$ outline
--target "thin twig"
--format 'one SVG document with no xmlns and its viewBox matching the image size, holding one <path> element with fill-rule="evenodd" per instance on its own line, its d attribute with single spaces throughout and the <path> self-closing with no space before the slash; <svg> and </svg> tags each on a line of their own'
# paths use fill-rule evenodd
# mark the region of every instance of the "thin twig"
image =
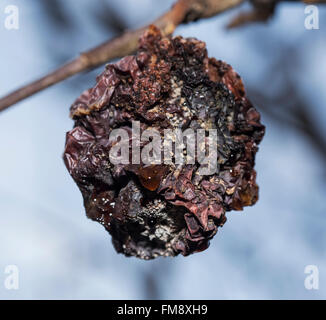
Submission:
<svg viewBox="0 0 326 320">
<path fill-rule="evenodd" d="M 49 74 L 39 79 L 20 88 L 6 96 L 0 99 L 0 111 L 4 110 L 18 102 L 46 88 L 76 74 L 86 70 L 94 68 L 111 60 L 117 58 L 130 54 L 137 49 L 138 39 L 143 32 L 148 26 L 136 30 L 127 31 L 120 36 L 110 40 L 88 51 L 83 53 L 77 58 L 66 64 Z M 204 18 L 208 18 L 242 3 L 245 0 L 178 0 L 174 6 L 166 13 L 152 23 L 161 29 L 162 33 L 166 35 L 172 34 L 176 27 L 181 24 Z"/>
<path fill-rule="evenodd" d="M 0 99 L 0 112 L 22 100 L 46 88 L 62 81 L 80 72 L 94 68 L 111 60 L 117 58 L 130 54 L 137 49 L 138 39 L 147 27 L 147 26 L 136 30 L 127 31 L 120 36 L 110 40 L 88 51 L 83 53 L 77 58 L 39 79 L 20 88 Z M 166 35 L 172 34 L 178 25 L 202 19 L 211 17 L 241 4 L 248 0 L 178 0 L 170 10 L 152 23 L 161 29 L 162 33 Z M 282 1 L 280 0 L 251 0 L 264 3 L 268 6 L 272 3 Z M 326 0 L 302 0 L 308 3 L 324 3 Z M 266 18 L 270 17 L 267 14 Z"/>
</svg>

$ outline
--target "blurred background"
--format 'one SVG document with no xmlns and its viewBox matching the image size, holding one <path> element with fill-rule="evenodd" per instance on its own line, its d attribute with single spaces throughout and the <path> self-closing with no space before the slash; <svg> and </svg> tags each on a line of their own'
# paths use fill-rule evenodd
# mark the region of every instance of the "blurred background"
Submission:
<svg viewBox="0 0 326 320">
<path fill-rule="evenodd" d="M 96 76 L 104 67 L 76 76 L 28 99 L 0 114 L 1 159 L 0 164 L 0 299 L 304 299 L 326 299 L 326 235 L 325 230 L 326 208 L 326 104 L 326 7 L 319 6 L 319 30 L 305 30 L 304 25 L 304 5 L 300 3 L 282 3 L 277 6 L 275 16 L 266 24 L 255 24 L 226 31 L 225 26 L 240 9 L 235 9 L 215 17 L 180 27 L 174 33 L 187 37 L 197 37 L 207 43 L 209 55 L 226 61 L 236 69 L 244 80 L 249 97 L 262 114 L 262 121 L 266 126 L 266 134 L 256 158 L 260 199 L 256 205 L 241 212 L 229 212 L 227 222 L 211 242 L 209 250 L 188 257 L 162 258 L 152 261 L 143 261 L 116 254 L 111 243 L 110 237 L 101 225 L 86 218 L 80 193 L 64 166 L 62 155 L 66 132 L 72 128 L 73 122 L 68 116 L 69 106 L 82 91 L 94 84 Z M 0 5 L 0 96 L 50 71 L 84 51 L 120 33 L 125 29 L 138 27 L 148 23 L 168 9 L 174 1 L 142 0 L 68 0 L 35 1 L 1 0 Z M 7 265 L 16 265 L 19 269 L 19 290 L 6 290 L 3 284 L 6 277 L 4 270 Z M 5 30 L 5 6 L 14 4 L 19 7 L 19 30 Z M 304 285 L 306 266 L 313 264 L 319 268 L 319 290 L 307 290 Z"/>
</svg>

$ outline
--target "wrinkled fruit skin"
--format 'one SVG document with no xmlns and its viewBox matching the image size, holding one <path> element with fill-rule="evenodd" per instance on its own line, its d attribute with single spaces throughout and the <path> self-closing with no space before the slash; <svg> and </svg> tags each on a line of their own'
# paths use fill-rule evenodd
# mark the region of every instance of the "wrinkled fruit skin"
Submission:
<svg viewBox="0 0 326 320">
<path fill-rule="evenodd" d="M 82 193 L 87 216 L 103 225 L 111 235 L 114 246 L 118 252 L 144 259 L 150 259 L 160 256 L 186 255 L 204 250 L 208 247 L 209 241 L 226 221 L 225 211 L 242 210 L 244 206 L 254 205 L 258 198 L 258 189 L 254 167 L 255 156 L 265 128 L 260 122 L 260 115 L 246 97 L 243 84 L 239 76 L 228 64 L 208 57 L 205 44 L 195 39 L 163 37 L 155 27 L 150 27 L 140 39 L 138 51 L 135 56 L 127 56 L 115 64 L 109 64 L 101 75 L 97 77 L 96 85 L 82 94 L 71 107 L 71 116 L 75 122 L 74 129 L 67 133 L 64 160 L 67 168 Z M 107 140 L 111 130 L 118 128 L 130 130 L 133 119 L 141 122 L 141 131 L 153 126 L 161 131 L 167 128 L 218 129 L 220 141 L 218 152 L 219 171 L 212 175 L 202 176 L 198 174 L 198 164 L 178 166 L 172 165 L 139 166 L 129 165 L 112 165 L 108 156 L 111 146 Z"/>
</svg>

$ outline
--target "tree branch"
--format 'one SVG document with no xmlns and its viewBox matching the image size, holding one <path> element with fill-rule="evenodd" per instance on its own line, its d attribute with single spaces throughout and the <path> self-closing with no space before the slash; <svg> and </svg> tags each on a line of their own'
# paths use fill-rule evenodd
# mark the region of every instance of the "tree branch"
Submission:
<svg viewBox="0 0 326 320">
<path fill-rule="evenodd" d="M 0 112 L 22 100 L 46 88 L 64 80 L 71 76 L 86 70 L 94 68 L 111 60 L 117 58 L 130 54 L 137 49 L 138 39 L 147 27 L 147 26 L 136 30 L 127 31 L 120 36 L 106 42 L 88 51 L 83 53 L 77 58 L 60 67 L 54 71 L 39 79 L 22 87 L 0 99 Z M 211 17 L 241 4 L 247 0 L 178 0 L 170 10 L 152 23 L 161 29 L 162 33 L 166 35 L 172 34 L 178 25 L 202 19 Z M 325 2 L 326 0 L 304 0 L 310 3 L 321 2 Z M 267 3 L 279 0 L 263 0 Z"/>
<path fill-rule="evenodd" d="M 143 32 L 148 26 L 136 30 L 127 31 L 120 36 L 106 42 L 88 51 L 83 53 L 77 58 L 38 80 L 24 86 L 4 97 L 0 99 L 0 111 L 4 110 L 16 103 L 48 87 L 76 74 L 89 69 L 94 68 L 111 60 L 117 58 L 130 54 L 137 49 L 138 39 Z M 190 22 L 203 18 L 208 18 L 235 6 L 243 2 L 245 0 L 178 0 L 174 6 L 166 13 L 152 23 L 161 29 L 165 35 L 172 34 L 176 27 L 182 23 Z"/>
</svg>

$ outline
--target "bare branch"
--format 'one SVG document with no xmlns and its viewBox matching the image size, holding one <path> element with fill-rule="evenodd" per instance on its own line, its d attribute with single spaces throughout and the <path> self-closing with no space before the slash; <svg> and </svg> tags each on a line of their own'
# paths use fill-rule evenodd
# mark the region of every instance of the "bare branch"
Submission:
<svg viewBox="0 0 326 320">
<path fill-rule="evenodd" d="M 256 22 L 267 22 L 274 14 L 275 9 L 277 4 L 282 1 L 300 1 L 298 0 L 249 0 L 253 7 L 250 11 L 241 12 L 231 20 L 231 21 L 227 26 L 229 29 L 245 25 L 246 24 Z M 301 1 L 307 4 L 311 4 L 326 3 L 326 0 L 303 0 Z"/>
<path fill-rule="evenodd" d="M 111 60 L 117 58 L 130 54 L 137 49 L 138 39 L 143 32 L 148 26 L 136 30 L 126 31 L 120 36 L 110 40 L 88 51 L 83 53 L 77 58 L 39 79 L 22 87 L 0 99 L 0 112 L 22 100 L 46 88 L 64 80 L 71 76 L 86 70 L 94 68 Z M 208 18 L 218 14 L 241 4 L 247 0 L 178 0 L 174 6 L 166 13 L 152 23 L 162 30 L 162 34 L 167 35 L 172 34 L 177 26 L 183 23 L 195 21 L 199 19 Z M 232 26 L 238 25 L 244 22 L 262 20 L 270 16 L 270 12 L 266 13 L 263 8 L 264 14 L 256 12 L 240 16 L 234 21 Z M 256 2 L 263 2 L 268 6 L 281 0 L 253 0 Z M 303 0 L 309 3 L 325 2 L 326 0 Z"/>
<path fill-rule="evenodd" d="M 266 21 L 273 16 L 274 12 L 274 10 L 278 1 L 279 0 L 251 0 L 250 2 L 252 3 L 253 7 L 251 11 L 247 12 L 241 12 L 229 23 L 227 27 L 230 28 L 238 27 L 248 23 L 257 22 L 264 22 Z"/>
<path fill-rule="evenodd" d="M 143 32 L 148 27 L 144 27 L 133 31 L 127 31 L 120 36 L 106 42 L 93 49 L 83 53 L 76 59 L 62 66 L 53 72 L 36 81 L 33 82 L 19 89 L 0 99 L 0 112 L 16 103 L 46 88 L 78 73 L 95 67 L 105 63 L 112 59 L 121 57 L 132 53 L 137 49 L 138 39 Z M 165 35 L 172 34 L 175 29 L 179 24 L 193 21 L 203 18 L 208 18 L 235 6 L 243 2 L 245 0 L 178 0 L 174 6 L 166 13 L 152 23 L 161 29 Z"/>
</svg>

